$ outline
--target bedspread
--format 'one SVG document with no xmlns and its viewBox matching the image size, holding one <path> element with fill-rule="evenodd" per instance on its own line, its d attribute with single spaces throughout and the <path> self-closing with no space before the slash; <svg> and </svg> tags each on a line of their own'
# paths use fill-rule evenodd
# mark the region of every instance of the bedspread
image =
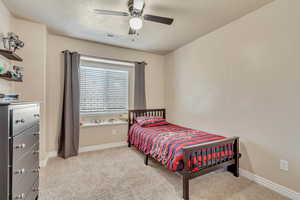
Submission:
<svg viewBox="0 0 300 200">
<path fill-rule="evenodd" d="M 180 171 L 184 168 L 182 148 L 198 144 L 202 144 L 207 142 L 220 140 L 227 138 L 222 136 L 209 133 L 193 129 L 183 127 L 172 124 L 162 126 L 150 127 L 145 128 L 136 123 L 131 126 L 128 134 L 130 143 L 146 154 L 157 160 L 172 171 Z M 191 154 L 188 165 L 190 169 L 195 171 L 200 170 L 206 166 L 211 164 L 211 162 L 216 162 L 222 159 L 232 158 L 233 154 L 233 144 L 219 146 L 214 148 L 202 149 Z"/>
</svg>

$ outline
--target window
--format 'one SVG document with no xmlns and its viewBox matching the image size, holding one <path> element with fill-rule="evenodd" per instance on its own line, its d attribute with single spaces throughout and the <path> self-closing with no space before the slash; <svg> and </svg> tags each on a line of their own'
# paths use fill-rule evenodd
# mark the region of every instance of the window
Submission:
<svg viewBox="0 0 300 200">
<path fill-rule="evenodd" d="M 129 105 L 129 99 L 128 95 L 129 91 L 129 74 L 128 70 L 124 69 L 124 70 L 117 68 L 98 67 L 94 67 L 86 66 L 82 64 L 80 68 L 80 111 L 82 115 L 104 114 L 107 113 L 122 113 L 127 112 Z"/>
</svg>

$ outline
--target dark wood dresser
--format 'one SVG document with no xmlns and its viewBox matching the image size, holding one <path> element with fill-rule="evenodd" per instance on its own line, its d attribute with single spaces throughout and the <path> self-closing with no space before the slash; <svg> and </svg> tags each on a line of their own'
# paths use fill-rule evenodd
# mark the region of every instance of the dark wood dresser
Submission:
<svg viewBox="0 0 300 200">
<path fill-rule="evenodd" d="M 39 187 L 39 134 L 40 136 L 39 120 L 40 116 L 39 111 L 39 105 L 35 103 L 0 103 L 0 200 L 34 200 L 38 199 Z"/>
</svg>

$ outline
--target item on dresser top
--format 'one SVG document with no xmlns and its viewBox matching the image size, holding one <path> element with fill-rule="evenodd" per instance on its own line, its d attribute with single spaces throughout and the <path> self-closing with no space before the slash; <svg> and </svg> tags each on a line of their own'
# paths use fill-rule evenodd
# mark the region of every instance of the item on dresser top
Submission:
<svg viewBox="0 0 300 200">
<path fill-rule="evenodd" d="M 0 94 L 0 102 L 5 102 L 14 101 L 18 100 L 19 96 L 18 94 Z"/>
<path fill-rule="evenodd" d="M 9 32 L 7 35 L 7 37 L 3 37 L 2 40 L 3 40 L 3 44 L 4 48 L 10 51 L 16 52 L 15 51 L 18 49 L 23 48 L 25 44 L 24 43 L 24 42 L 19 39 L 19 36 L 12 32 Z"/>
</svg>

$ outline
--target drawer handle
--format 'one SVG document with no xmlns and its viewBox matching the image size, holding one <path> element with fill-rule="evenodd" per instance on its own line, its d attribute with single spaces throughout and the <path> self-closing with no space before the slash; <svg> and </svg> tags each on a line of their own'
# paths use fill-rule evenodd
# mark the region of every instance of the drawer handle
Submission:
<svg viewBox="0 0 300 200">
<path fill-rule="evenodd" d="M 32 172 L 35 173 L 39 173 L 40 169 L 41 168 L 36 168 L 38 169 L 33 169 Z"/>
<path fill-rule="evenodd" d="M 25 173 L 26 170 L 24 168 L 16 171 L 15 170 L 15 174 L 20 174 L 20 175 Z"/>
<path fill-rule="evenodd" d="M 40 136 L 40 133 L 35 133 L 32 135 L 36 136 Z"/>
<path fill-rule="evenodd" d="M 24 149 L 26 146 L 26 144 L 21 144 L 19 145 L 18 145 L 14 148 L 19 149 Z"/>
<path fill-rule="evenodd" d="M 15 123 L 17 124 L 21 123 L 21 124 L 25 123 L 25 120 L 23 119 L 19 119 L 21 120 L 16 120 Z"/>
<path fill-rule="evenodd" d="M 32 188 L 32 191 L 35 192 L 39 192 L 39 188 Z"/>
<path fill-rule="evenodd" d="M 35 114 L 33 115 L 35 118 L 39 118 L 40 116 L 40 114 Z"/>
<path fill-rule="evenodd" d="M 34 155 L 39 154 L 39 151 L 33 151 L 33 153 Z"/>
<path fill-rule="evenodd" d="M 24 199 L 25 198 L 25 194 L 23 193 L 21 194 L 16 196 L 15 199 Z"/>
</svg>

